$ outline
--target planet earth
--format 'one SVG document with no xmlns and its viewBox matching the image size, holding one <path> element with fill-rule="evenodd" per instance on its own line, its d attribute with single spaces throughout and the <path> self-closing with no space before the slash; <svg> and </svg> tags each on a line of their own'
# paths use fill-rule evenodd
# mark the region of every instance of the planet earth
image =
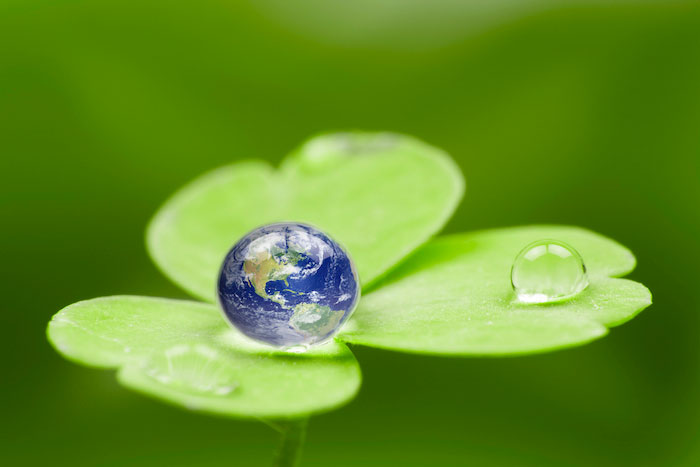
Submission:
<svg viewBox="0 0 700 467">
<path fill-rule="evenodd" d="M 318 229 L 301 223 L 276 223 L 257 228 L 238 241 L 225 257 L 218 279 L 218 297 L 226 318 L 240 331 L 251 338 L 278 347 L 308 346 L 326 341 L 334 335 L 352 314 L 359 298 L 360 289 L 358 277 L 352 260 L 340 245 Z"/>
</svg>

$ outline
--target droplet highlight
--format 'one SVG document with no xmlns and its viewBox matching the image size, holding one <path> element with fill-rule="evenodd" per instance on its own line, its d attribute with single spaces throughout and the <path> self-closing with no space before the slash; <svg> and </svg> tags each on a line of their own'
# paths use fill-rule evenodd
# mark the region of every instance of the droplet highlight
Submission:
<svg viewBox="0 0 700 467">
<path fill-rule="evenodd" d="M 584 263 L 582 258 L 575 248 L 562 241 L 554 240 L 540 240 L 526 246 L 517 256 L 514 261 L 511 272 L 511 281 L 517 300 L 524 303 L 551 303 L 569 299 L 577 295 L 588 286 L 588 280 Z"/>
<path fill-rule="evenodd" d="M 295 345 L 297 346 L 293 346 L 285 348 L 284 351 L 295 354 L 301 354 L 305 353 L 309 350 L 309 346 L 307 345 Z"/>
</svg>

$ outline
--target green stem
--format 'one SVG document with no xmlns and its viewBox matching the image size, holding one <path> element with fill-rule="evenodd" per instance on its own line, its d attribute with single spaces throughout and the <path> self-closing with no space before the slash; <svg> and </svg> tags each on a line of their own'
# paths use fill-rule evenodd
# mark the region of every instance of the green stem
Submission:
<svg viewBox="0 0 700 467">
<path fill-rule="evenodd" d="M 279 424 L 278 427 L 281 434 L 281 438 L 278 451 L 273 464 L 276 467 L 297 467 L 301 456 L 302 447 L 305 441 L 308 418 L 299 419 L 289 420 Z"/>
</svg>

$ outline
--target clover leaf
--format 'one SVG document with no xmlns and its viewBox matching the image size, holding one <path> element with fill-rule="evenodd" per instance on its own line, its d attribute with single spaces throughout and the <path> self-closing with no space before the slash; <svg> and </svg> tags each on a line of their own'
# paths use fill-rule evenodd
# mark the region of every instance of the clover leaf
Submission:
<svg viewBox="0 0 700 467">
<path fill-rule="evenodd" d="M 357 132 L 324 135 L 311 139 L 286 158 L 278 171 L 264 162 L 242 162 L 218 169 L 199 178 L 175 194 L 156 215 L 148 228 L 147 241 L 149 252 L 156 263 L 172 280 L 197 297 L 213 302 L 216 278 L 222 259 L 234 243 L 249 231 L 264 224 L 281 221 L 305 222 L 319 227 L 342 244 L 352 253 L 362 283 L 370 283 L 437 232 L 450 217 L 462 197 L 464 184 L 460 171 L 445 153 L 411 137 L 387 133 L 366 133 Z"/>
<path fill-rule="evenodd" d="M 421 248 L 383 280 L 374 291 L 365 296 L 350 322 L 344 328 L 339 338 L 346 342 L 409 352 L 448 355 L 512 355 L 545 351 L 582 344 L 605 335 L 608 327 L 622 324 L 652 303 L 649 291 L 639 283 L 613 277 L 627 274 L 635 267 L 635 259 L 631 252 L 614 241 L 581 228 L 558 226 L 529 226 L 453 235 L 435 239 Z M 536 240 L 549 238 L 562 240 L 575 247 L 581 255 L 587 267 L 590 285 L 576 297 L 566 302 L 540 305 L 518 303 L 512 292 L 509 273 L 513 260 L 521 248 Z"/>
<path fill-rule="evenodd" d="M 209 173 L 181 190 L 157 213 L 147 232 L 148 248 L 159 267 L 187 290 L 206 300 L 213 301 L 216 275 L 227 250 L 251 228 L 277 220 L 292 219 L 315 223 L 342 241 L 351 251 L 365 283 L 375 280 L 436 232 L 448 219 L 462 196 L 464 182 L 458 169 L 444 153 L 410 137 L 386 133 L 355 133 L 325 135 L 310 140 L 285 159 L 277 172 L 263 162 L 243 162 Z M 119 369 L 118 378 L 123 385 L 185 407 L 238 417 L 295 418 L 327 410 L 350 400 L 359 387 L 360 375 L 356 360 L 343 343 L 333 342 L 301 355 L 294 355 L 252 342 L 229 326 L 213 304 L 143 297 L 105 297 L 77 303 L 60 311 L 49 324 L 48 335 L 54 346 L 69 359 L 88 365 Z"/>
<path fill-rule="evenodd" d="M 313 349 L 302 355 L 288 353 L 250 341 L 228 325 L 215 306 L 196 302 L 136 296 L 113 296 L 79 302 L 65 308 L 55 315 L 49 325 L 48 336 L 53 345 L 65 356 L 79 363 L 99 367 L 119 369 L 118 378 L 123 385 L 167 401 L 190 408 L 223 415 L 242 417 L 291 418 L 329 410 L 352 399 L 359 387 L 361 378 L 359 367 L 354 357 L 344 344 L 333 342 Z"/>
<path fill-rule="evenodd" d="M 277 170 L 259 161 L 240 162 L 206 174 L 177 192 L 157 213 L 148 228 L 147 243 L 150 254 L 162 271 L 186 290 L 205 301 L 214 302 L 217 273 L 227 250 L 252 228 L 276 221 L 310 222 L 344 244 L 355 261 L 365 293 L 355 314 L 333 341 L 299 356 L 252 342 L 228 325 L 214 304 L 130 296 L 105 297 L 72 304 L 55 315 L 48 327 L 49 341 L 67 358 L 86 365 L 116 369 L 122 385 L 181 406 L 227 416 L 264 418 L 283 435 L 278 465 L 293 465 L 298 458 L 308 415 L 329 410 L 349 401 L 357 392 L 361 378 L 358 363 L 344 343 L 363 344 L 397 351 L 443 355 L 511 355 L 540 352 L 586 343 L 607 333 L 607 328 L 626 322 L 651 303 L 650 292 L 641 284 L 616 277 L 629 273 L 636 263 L 632 254 L 618 243 L 582 228 L 558 226 L 530 226 L 453 235 L 430 240 L 452 214 L 463 193 L 464 183 L 458 167 L 441 151 L 409 137 L 387 133 L 352 133 L 329 134 L 311 139 L 285 159 Z M 565 241 L 578 250 L 588 269 L 589 287 L 566 302 L 544 305 L 526 305 L 516 301 L 509 281 L 512 262 L 522 247 L 545 237 Z"/>
</svg>

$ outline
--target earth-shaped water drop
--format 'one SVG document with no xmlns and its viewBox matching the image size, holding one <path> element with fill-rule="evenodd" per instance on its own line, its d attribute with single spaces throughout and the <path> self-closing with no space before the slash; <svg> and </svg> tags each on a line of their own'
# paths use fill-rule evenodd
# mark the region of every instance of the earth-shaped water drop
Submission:
<svg viewBox="0 0 700 467">
<path fill-rule="evenodd" d="M 525 303 L 544 303 L 555 302 L 568 299 L 575 296 L 587 287 L 588 283 L 585 266 L 579 253 L 571 246 L 563 242 L 555 240 L 541 240 L 528 245 L 519 253 L 514 262 L 511 272 L 511 280 L 514 291 L 518 300 Z"/>
<path fill-rule="evenodd" d="M 218 281 L 218 296 L 226 318 L 238 329 L 249 337 L 278 347 L 297 348 L 326 341 L 336 333 L 353 312 L 359 298 L 360 288 L 356 271 L 351 259 L 338 243 L 316 228 L 301 223 L 277 223 L 258 228 L 243 237 L 227 254 L 221 269 Z"/>
</svg>

